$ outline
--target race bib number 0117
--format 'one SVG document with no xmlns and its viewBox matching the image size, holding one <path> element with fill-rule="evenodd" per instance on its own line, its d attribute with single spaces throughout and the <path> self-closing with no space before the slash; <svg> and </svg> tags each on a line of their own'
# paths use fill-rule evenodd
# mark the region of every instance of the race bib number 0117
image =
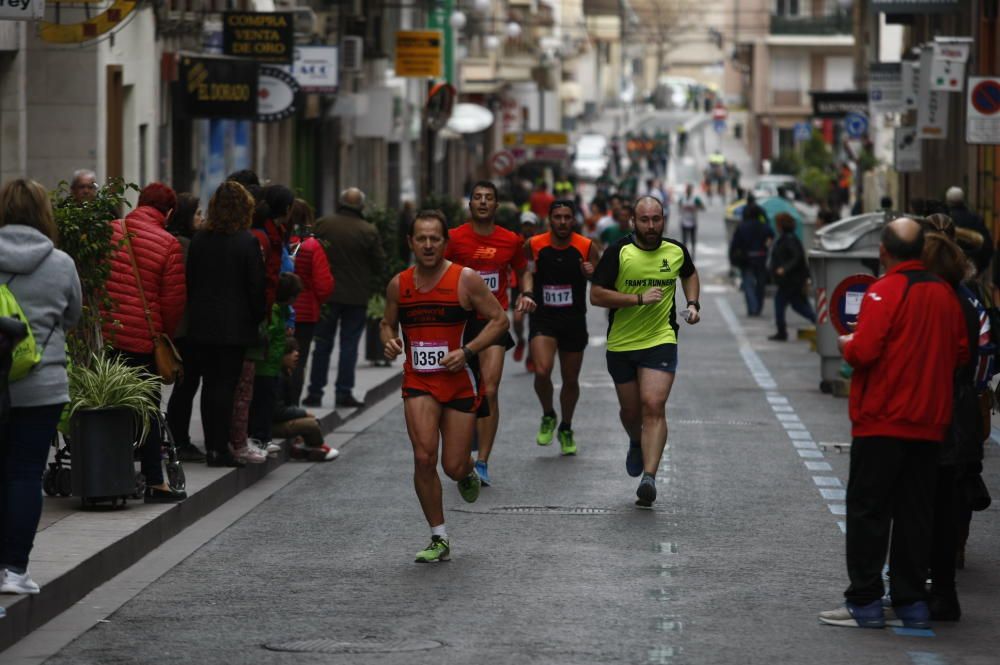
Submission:
<svg viewBox="0 0 1000 665">
<path fill-rule="evenodd" d="M 543 285 L 543 305 L 550 307 L 567 307 L 572 306 L 573 302 L 572 286 L 568 285 Z"/>
<path fill-rule="evenodd" d="M 411 343 L 411 365 L 414 371 L 423 373 L 430 372 L 440 372 L 446 369 L 442 363 L 443 358 L 449 353 L 448 343 L 445 341 L 415 341 Z"/>
<path fill-rule="evenodd" d="M 498 293 L 500 289 L 499 284 L 499 272 L 495 271 L 490 272 L 480 272 L 478 273 L 482 278 L 491 292 Z"/>
</svg>

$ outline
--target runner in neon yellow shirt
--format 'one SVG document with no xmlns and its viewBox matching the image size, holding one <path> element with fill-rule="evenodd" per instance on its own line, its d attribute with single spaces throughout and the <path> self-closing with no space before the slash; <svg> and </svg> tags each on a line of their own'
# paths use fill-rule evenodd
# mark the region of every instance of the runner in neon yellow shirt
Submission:
<svg viewBox="0 0 1000 665">
<path fill-rule="evenodd" d="M 611 309 L 607 341 L 607 364 L 619 399 L 621 420 L 631 440 L 625 467 L 630 477 L 642 476 L 637 493 L 639 507 L 650 508 L 656 497 L 655 475 L 667 440 L 666 404 L 673 382 L 677 364 L 677 324 L 675 304 L 676 280 L 680 279 L 687 304 L 681 315 L 692 326 L 700 321 L 700 281 L 693 262 L 685 245 L 662 236 L 665 224 L 662 204 L 648 195 L 637 200 L 633 216 L 634 233 L 607 247 L 595 271 L 591 291 L 591 304 Z M 642 406 L 650 404 L 658 405 L 650 410 Z"/>
</svg>

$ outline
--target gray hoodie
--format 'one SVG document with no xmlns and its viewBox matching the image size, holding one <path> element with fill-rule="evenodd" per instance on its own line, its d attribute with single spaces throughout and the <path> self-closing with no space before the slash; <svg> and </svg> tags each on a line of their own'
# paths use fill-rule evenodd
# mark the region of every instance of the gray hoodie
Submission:
<svg viewBox="0 0 1000 665">
<path fill-rule="evenodd" d="M 37 347 L 44 347 L 41 360 L 25 378 L 10 384 L 12 407 L 30 407 L 65 403 L 69 401 L 65 346 L 65 330 L 76 325 L 81 315 L 81 287 L 74 262 L 68 255 L 54 247 L 50 239 L 34 228 L 18 224 L 9 224 L 0 228 L 0 280 L 9 287 L 29 320 Z"/>
</svg>

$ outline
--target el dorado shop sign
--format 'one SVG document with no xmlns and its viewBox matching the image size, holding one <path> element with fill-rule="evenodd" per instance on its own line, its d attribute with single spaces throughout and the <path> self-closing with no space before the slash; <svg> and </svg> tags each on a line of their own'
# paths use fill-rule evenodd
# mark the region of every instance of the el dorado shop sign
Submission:
<svg viewBox="0 0 1000 665">
<path fill-rule="evenodd" d="M 258 77 L 258 65 L 254 62 L 223 58 L 213 58 L 182 56 L 179 76 L 178 104 L 181 110 L 189 117 L 207 118 L 252 119 L 257 115 Z"/>
<path fill-rule="evenodd" d="M 260 63 L 293 64 L 294 38 L 293 13 L 289 12 L 224 12 L 223 29 L 223 54 L 252 59 Z"/>
</svg>

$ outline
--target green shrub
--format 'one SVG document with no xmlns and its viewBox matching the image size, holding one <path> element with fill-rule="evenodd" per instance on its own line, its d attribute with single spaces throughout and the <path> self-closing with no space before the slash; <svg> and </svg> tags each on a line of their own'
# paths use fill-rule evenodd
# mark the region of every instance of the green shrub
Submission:
<svg viewBox="0 0 1000 665">
<path fill-rule="evenodd" d="M 771 173 L 775 174 L 784 175 L 798 176 L 802 167 L 802 162 L 797 152 L 791 151 L 783 151 L 771 162 Z"/>
<path fill-rule="evenodd" d="M 143 441 L 148 433 L 153 419 L 159 417 L 160 379 L 147 373 L 145 369 L 129 366 L 117 355 L 105 352 L 92 355 L 87 365 L 72 363 L 68 369 L 70 401 L 68 415 L 70 419 L 78 410 L 111 407 L 125 407 L 132 410 L 140 427 L 139 441 Z"/>
<path fill-rule="evenodd" d="M 129 205 L 125 197 L 128 191 L 139 191 L 135 184 L 125 182 L 119 178 L 113 178 L 100 188 L 94 201 L 78 203 L 69 194 L 69 185 L 64 180 L 50 195 L 53 206 L 54 217 L 59 233 L 59 248 L 64 251 L 74 260 L 82 287 L 83 309 L 80 324 L 67 334 L 67 343 L 70 357 L 75 364 L 86 367 L 96 355 L 101 353 L 105 345 L 102 333 L 104 320 L 100 310 L 111 311 L 112 304 L 105 286 L 111 270 L 111 257 L 120 245 L 112 242 L 112 222 Z"/>
</svg>

